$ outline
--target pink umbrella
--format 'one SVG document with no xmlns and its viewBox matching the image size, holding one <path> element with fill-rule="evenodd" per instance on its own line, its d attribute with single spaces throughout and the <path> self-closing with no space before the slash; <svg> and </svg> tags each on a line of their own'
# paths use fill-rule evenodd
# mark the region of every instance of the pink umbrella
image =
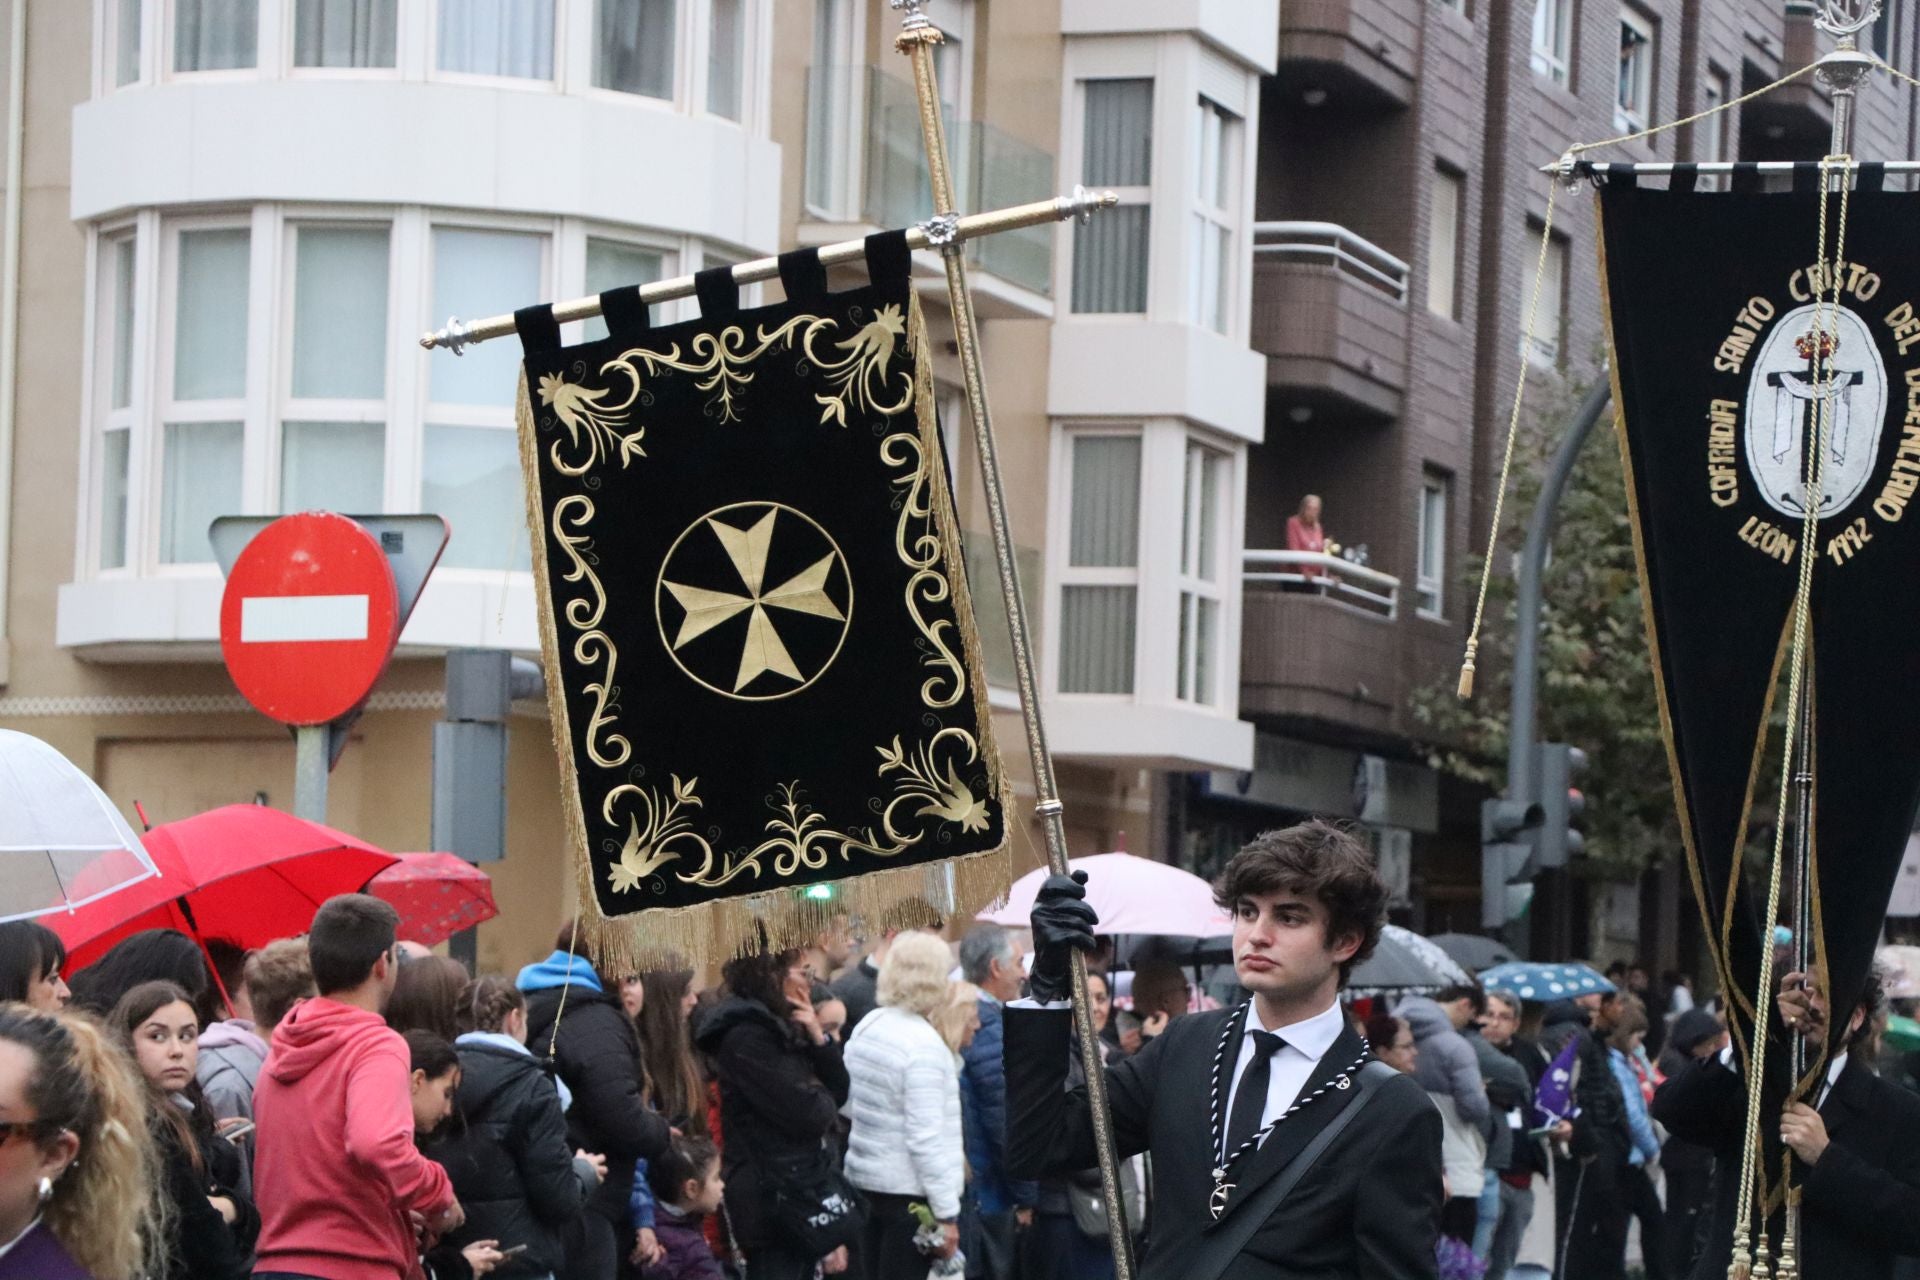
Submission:
<svg viewBox="0 0 1920 1280">
<path fill-rule="evenodd" d="M 402 853 L 399 861 L 368 880 L 365 891 L 393 905 L 400 914 L 399 937 L 431 946 L 498 915 L 489 876 L 472 864 L 447 852 Z"/>
<path fill-rule="evenodd" d="M 1109 853 L 1070 859 L 1071 868 L 1088 872 L 1087 895 L 1100 920 L 1097 932 L 1104 934 L 1135 934 L 1206 938 L 1229 934 L 1232 928 L 1232 918 L 1214 904 L 1211 885 L 1196 875 L 1165 863 L 1126 853 Z M 1048 873 L 1043 867 L 1023 877 L 1012 886 L 1005 907 L 981 914 L 980 919 L 1012 927 L 1026 927 L 1037 892 Z"/>
</svg>

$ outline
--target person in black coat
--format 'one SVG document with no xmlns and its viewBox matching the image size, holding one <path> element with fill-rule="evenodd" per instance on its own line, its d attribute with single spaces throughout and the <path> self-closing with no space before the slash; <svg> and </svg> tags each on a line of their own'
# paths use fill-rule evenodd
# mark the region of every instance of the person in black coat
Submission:
<svg viewBox="0 0 1920 1280">
<path fill-rule="evenodd" d="M 567 1112 L 568 1140 L 574 1148 L 605 1157 L 605 1178 L 588 1201 L 588 1210 L 567 1235 L 567 1271 L 586 1280 L 611 1276 L 635 1243 L 629 1207 L 637 1160 L 659 1157 L 671 1139 L 670 1125 L 645 1103 L 638 1033 L 615 988 L 610 994 L 570 924 L 559 933 L 555 952 L 546 960 L 522 969 L 516 984 L 527 1000 L 529 1044 L 539 1054 L 551 1053 L 555 1070 L 573 1097 Z"/>
<path fill-rule="evenodd" d="M 1616 1280 L 1608 1245 L 1610 1225 L 1617 1217 L 1625 1197 L 1621 1174 L 1627 1166 L 1632 1143 L 1625 1101 L 1611 1068 L 1605 1039 L 1618 1009 L 1617 995 L 1609 993 L 1551 1005 L 1545 1012 L 1538 1044 L 1551 1063 L 1571 1041 L 1577 1047 L 1571 1139 L 1554 1145 L 1556 1218 L 1555 1231 L 1556 1274 L 1568 1280 Z"/>
<path fill-rule="evenodd" d="M 1851 1008 L 1848 1035 L 1831 1060 L 1825 1088 L 1816 1091 L 1816 1107 L 1795 1104 L 1774 1130 L 1795 1150 L 1795 1183 L 1803 1188 L 1799 1254 L 1801 1280 L 1883 1280 L 1893 1274 L 1896 1255 L 1920 1253 L 1920 1098 L 1875 1076 L 1866 1060 L 1867 1043 L 1882 997 L 1877 974 Z M 1706 1244 L 1691 1273 L 1696 1280 L 1727 1275 L 1734 1227 L 1747 1094 L 1738 1056 L 1713 1055 L 1693 1060 L 1657 1092 L 1653 1113 L 1674 1135 L 1713 1149 L 1720 1169 Z M 1788 974 L 1778 1001 L 1782 1018 L 1815 1043 L 1826 1036 L 1826 1001 L 1817 993 L 1800 989 L 1801 974 Z M 1783 1220 L 1777 1215 L 1766 1225 L 1773 1255 L 1778 1258 Z"/>
<path fill-rule="evenodd" d="M 702 1015 L 695 1028 L 695 1043 L 710 1059 L 720 1091 L 725 1205 L 734 1241 L 745 1254 L 752 1280 L 812 1280 L 818 1259 L 781 1234 L 773 1219 L 768 1171 L 772 1165 L 831 1159 L 830 1146 L 850 1089 L 840 1045 L 821 1030 L 809 997 L 810 979 L 796 952 L 771 952 L 737 958 L 722 968 L 726 995 Z"/>
<path fill-rule="evenodd" d="M 447 1238 L 455 1246 L 492 1239 L 503 1250 L 525 1245 L 524 1252 L 503 1262 L 493 1273 L 504 1277 L 545 1276 L 564 1269 L 563 1231 L 579 1218 L 589 1195 L 598 1187 L 605 1162 L 569 1147 L 562 1099 L 548 1068 L 526 1048 L 527 1018 L 525 997 L 504 979 L 489 976 L 475 981 L 464 1002 L 475 1030 L 459 1037 L 455 1045 L 461 1068 L 454 1116 L 427 1152 L 447 1170 L 467 1217 L 464 1225 Z"/>
<path fill-rule="evenodd" d="M 1145 1280 L 1432 1280 L 1443 1190 L 1440 1114 L 1414 1079 L 1375 1063 L 1337 1001 L 1341 984 L 1378 941 L 1388 894 L 1369 853 L 1343 830 L 1312 822 L 1259 837 L 1230 860 L 1215 888 L 1216 899 L 1234 915 L 1235 972 L 1254 999 L 1236 1008 L 1185 1015 L 1105 1076 L 1119 1156 L 1147 1151 L 1153 1162 L 1151 1246 L 1138 1273 Z M 1076 878 L 1050 877 L 1033 907 L 1033 1000 L 1006 1009 L 1009 1168 L 1016 1177 L 1057 1176 L 1095 1163 L 1092 1115 L 1086 1091 L 1065 1089 L 1070 1044 L 1069 949 L 1092 950 L 1095 917 Z M 1308 1164 L 1301 1157 L 1318 1135 L 1331 1132 L 1331 1144 Z"/>
</svg>

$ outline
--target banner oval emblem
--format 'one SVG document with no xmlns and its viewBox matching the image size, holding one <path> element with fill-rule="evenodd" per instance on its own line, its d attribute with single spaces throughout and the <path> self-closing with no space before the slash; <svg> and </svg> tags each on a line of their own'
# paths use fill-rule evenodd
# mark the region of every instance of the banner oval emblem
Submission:
<svg viewBox="0 0 1920 1280">
<path fill-rule="evenodd" d="M 1817 432 L 1819 401 L 1826 400 L 1829 450 L 1822 473 L 1821 518 L 1847 508 L 1865 490 L 1877 458 L 1889 394 L 1884 363 L 1868 323 L 1848 307 L 1813 303 L 1796 308 L 1780 318 L 1755 358 L 1747 392 L 1744 432 L 1748 466 L 1768 505 L 1785 516 L 1803 518 L 1806 506 L 1805 451 Z M 1832 381 L 1824 390 L 1816 385 L 1817 326 L 1823 319 L 1831 336 Z"/>
</svg>

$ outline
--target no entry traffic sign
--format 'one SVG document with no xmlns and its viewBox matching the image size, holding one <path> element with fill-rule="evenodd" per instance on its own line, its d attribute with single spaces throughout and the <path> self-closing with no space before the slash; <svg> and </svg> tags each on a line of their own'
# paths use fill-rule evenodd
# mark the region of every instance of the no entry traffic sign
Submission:
<svg viewBox="0 0 1920 1280">
<path fill-rule="evenodd" d="M 238 689 L 261 713 L 289 725 L 323 725 L 351 712 L 366 698 L 382 673 L 398 640 L 399 616 L 395 576 L 380 543 L 354 520 L 329 512 L 309 512 L 277 519 L 254 536 L 230 568 L 221 606 L 220 637 L 224 661 Z"/>
</svg>

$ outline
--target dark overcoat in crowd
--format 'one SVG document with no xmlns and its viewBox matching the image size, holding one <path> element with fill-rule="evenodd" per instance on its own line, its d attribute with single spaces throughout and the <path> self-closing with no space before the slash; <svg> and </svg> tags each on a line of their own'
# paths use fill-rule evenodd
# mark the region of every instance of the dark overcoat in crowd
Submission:
<svg viewBox="0 0 1920 1280">
<path fill-rule="evenodd" d="M 1831 1143 L 1811 1169 L 1796 1159 L 1796 1180 L 1804 1187 L 1799 1258 L 1802 1280 L 1882 1280 L 1893 1275 L 1895 1255 L 1920 1253 L 1920 1098 L 1879 1078 L 1854 1054 L 1818 1108 Z M 1715 1056 L 1693 1061 L 1666 1082 L 1654 1099 L 1653 1115 L 1676 1136 L 1713 1149 L 1720 1172 L 1705 1248 L 1692 1269 L 1695 1280 L 1717 1280 L 1727 1274 L 1734 1225 L 1747 1093 L 1741 1074 Z M 1781 1220 L 1776 1216 L 1769 1232 L 1777 1260 Z"/>
<path fill-rule="evenodd" d="M 1224 1280 L 1432 1280 L 1442 1192 L 1440 1113 L 1412 1077 L 1396 1075 L 1384 1082 L 1221 1273 Z M 1235 1209 L 1275 1177 L 1360 1094 L 1358 1089 L 1331 1087 L 1279 1126 L 1234 1171 L 1235 1192 L 1218 1224 L 1207 1208 L 1214 1188 L 1209 1082 L 1222 1031 L 1239 1008 L 1179 1016 L 1136 1055 L 1106 1068 L 1106 1083 L 1120 1156 L 1149 1152 L 1153 1162 L 1151 1247 L 1138 1273 L 1145 1280 L 1186 1278 L 1210 1231 L 1233 1221 Z M 1009 1168 L 1016 1177 L 1060 1176 L 1096 1163 L 1091 1114 L 1085 1087 L 1067 1090 L 1071 1010 L 1009 1007 L 1005 1012 Z M 1306 1098 L 1347 1070 L 1363 1050 L 1360 1037 L 1346 1028 L 1312 1071 L 1299 1096 Z"/>
<path fill-rule="evenodd" d="M 567 1113 L 567 1136 L 575 1148 L 606 1156 L 607 1176 L 589 1200 L 589 1207 L 610 1221 L 624 1240 L 637 1159 L 657 1159 L 672 1139 L 669 1124 L 646 1104 L 643 1094 L 638 1031 L 617 997 L 595 988 L 576 984 L 526 991 L 529 1045 L 540 1051 L 552 1046 L 554 1068 L 571 1089 L 573 1102 Z M 557 1040 L 553 1035 L 556 1018 L 559 1024 Z M 559 1015 L 564 992 L 564 1016 Z"/>
<path fill-rule="evenodd" d="M 694 1029 L 696 1046 L 710 1058 L 720 1088 L 725 1202 L 735 1241 L 745 1252 L 790 1243 L 773 1237 L 769 1220 L 769 1190 L 761 1175 L 770 1165 L 800 1160 L 822 1152 L 829 1137 L 838 1131 L 840 1109 L 848 1098 L 849 1080 L 838 1043 L 830 1039 L 817 1047 L 789 1020 L 777 1016 L 760 1001 L 728 995 L 699 1018 Z"/>
<path fill-rule="evenodd" d="M 582 1212 L 593 1180 L 583 1181 L 576 1167 L 557 1090 L 542 1063 L 530 1055 L 483 1043 L 462 1043 L 457 1047 L 462 1070 L 454 1116 L 428 1151 L 448 1172 L 467 1221 L 448 1241 L 461 1246 L 483 1239 L 494 1239 L 503 1249 L 526 1245 L 525 1252 L 496 1269 L 501 1276 L 546 1276 L 564 1268 L 561 1230 Z"/>
</svg>

